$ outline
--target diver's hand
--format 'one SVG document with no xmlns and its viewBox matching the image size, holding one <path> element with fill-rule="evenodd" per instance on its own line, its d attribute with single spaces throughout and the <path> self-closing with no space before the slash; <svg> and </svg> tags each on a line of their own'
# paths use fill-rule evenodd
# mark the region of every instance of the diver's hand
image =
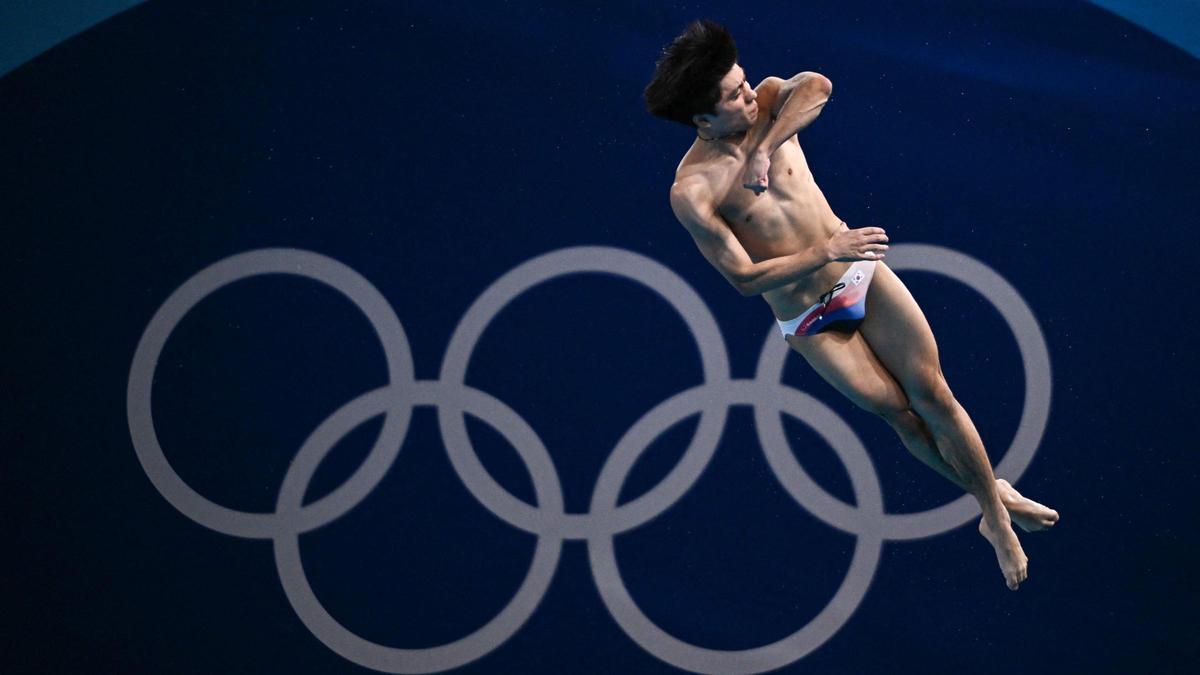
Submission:
<svg viewBox="0 0 1200 675">
<path fill-rule="evenodd" d="M 756 151 L 748 158 L 745 171 L 743 175 L 743 187 L 752 190 L 757 196 L 765 192 L 768 186 L 768 171 L 770 164 L 769 155 L 764 151 Z"/>
<path fill-rule="evenodd" d="M 840 230 L 831 235 L 826 244 L 828 256 L 831 261 L 850 262 L 861 260 L 877 260 L 885 257 L 885 252 L 888 248 L 887 244 L 888 238 L 884 230 L 877 227 L 867 227 L 855 229 L 850 229 L 843 222 Z"/>
</svg>

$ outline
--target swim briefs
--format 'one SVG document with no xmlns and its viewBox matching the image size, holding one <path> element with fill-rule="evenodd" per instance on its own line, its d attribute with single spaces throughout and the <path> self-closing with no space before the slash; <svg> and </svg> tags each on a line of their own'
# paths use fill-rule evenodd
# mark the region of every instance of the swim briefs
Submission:
<svg viewBox="0 0 1200 675">
<path fill-rule="evenodd" d="M 853 263 L 831 289 L 820 297 L 819 301 L 797 317 L 786 321 L 776 319 L 784 338 L 789 335 L 806 336 L 817 334 L 835 325 L 861 320 L 865 315 L 865 303 L 867 291 L 873 276 L 876 261 L 859 261 Z"/>
</svg>

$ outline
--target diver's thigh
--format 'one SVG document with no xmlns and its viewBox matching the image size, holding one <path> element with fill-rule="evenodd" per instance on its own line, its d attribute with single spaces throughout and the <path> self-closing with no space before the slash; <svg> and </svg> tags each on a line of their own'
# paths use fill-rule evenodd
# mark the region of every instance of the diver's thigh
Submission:
<svg viewBox="0 0 1200 675">
<path fill-rule="evenodd" d="M 863 336 L 856 331 L 848 334 L 830 331 L 810 336 L 788 336 L 787 341 L 794 350 L 801 354 L 821 377 L 857 405 L 866 410 L 880 414 L 885 414 L 908 408 L 908 402 L 903 390 L 872 350 Z"/>
<path fill-rule="evenodd" d="M 890 268 L 879 261 L 868 292 L 864 318 L 858 327 L 869 347 L 891 374 L 907 389 L 924 383 L 941 372 L 936 341 L 926 318 L 913 296 Z"/>
</svg>

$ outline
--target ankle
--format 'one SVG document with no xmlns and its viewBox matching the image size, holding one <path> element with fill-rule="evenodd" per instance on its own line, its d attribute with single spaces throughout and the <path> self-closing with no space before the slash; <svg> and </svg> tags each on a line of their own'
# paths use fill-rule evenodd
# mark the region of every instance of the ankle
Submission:
<svg viewBox="0 0 1200 675">
<path fill-rule="evenodd" d="M 995 484 L 1001 502 L 1007 506 L 1017 501 L 1018 495 L 1015 490 L 1008 481 L 1001 479 L 996 479 Z"/>
<path fill-rule="evenodd" d="M 1009 512 L 1004 503 L 990 504 L 985 503 L 981 500 L 980 504 L 982 517 L 991 526 L 997 526 L 1003 523 L 1008 523 L 1010 519 Z"/>
</svg>

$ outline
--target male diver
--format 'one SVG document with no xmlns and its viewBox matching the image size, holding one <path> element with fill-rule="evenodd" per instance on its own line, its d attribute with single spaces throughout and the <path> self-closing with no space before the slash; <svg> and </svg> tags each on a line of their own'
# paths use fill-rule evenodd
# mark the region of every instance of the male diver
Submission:
<svg viewBox="0 0 1200 675">
<path fill-rule="evenodd" d="M 736 45 L 725 27 L 707 20 L 694 22 L 665 48 L 643 97 L 651 114 L 695 128 L 696 138 L 680 162 L 670 193 L 670 205 L 706 259 L 745 297 L 761 295 L 773 311 L 784 340 L 828 382 L 861 407 L 887 420 L 910 453 L 977 499 L 983 512 L 978 531 L 992 544 L 1008 588 L 1015 590 L 1027 576 L 1027 558 L 1010 523 L 1028 532 L 1052 528 L 1059 513 L 1022 496 L 1007 481 L 995 478 L 982 442 L 970 417 L 953 395 L 943 375 L 934 336 L 919 306 L 899 278 L 882 262 L 888 248 L 886 231 L 877 227 L 850 228 L 836 216 L 812 176 L 796 135 L 818 116 L 833 90 L 830 80 L 816 72 L 802 72 L 787 80 L 769 76 L 752 89 L 737 59 Z"/>
</svg>

